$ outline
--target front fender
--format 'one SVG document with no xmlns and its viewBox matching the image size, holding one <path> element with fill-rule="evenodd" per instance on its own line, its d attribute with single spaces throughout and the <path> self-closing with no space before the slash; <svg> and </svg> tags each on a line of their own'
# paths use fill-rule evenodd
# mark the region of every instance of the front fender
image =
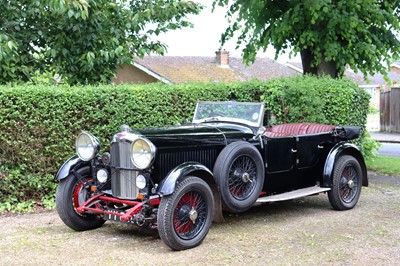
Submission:
<svg viewBox="0 0 400 266">
<path fill-rule="evenodd" d="M 55 177 L 56 180 L 60 180 L 66 178 L 76 166 L 84 166 L 84 165 L 89 163 L 82 160 L 76 155 L 74 155 L 74 156 L 67 160 L 61 167 L 58 171 Z"/>
<path fill-rule="evenodd" d="M 344 142 L 340 142 L 333 147 L 329 153 L 325 162 L 323 173 L 322 187 L 333 187 L 333 175 L 334 165 L 336 161 L 340 156 L 345 154 L 350 155 L 357 159 L 361 167 L 363 177 L 362 178 L 362 186 L 368 186 L 368 181 L 366 165 L 362 154 L 356 145 L 350 143 Z"/>
<path fill-rule="evenodd" d="M 175 190 L 176 185 L 180 178 L 184 177 L 196 171 L 196 176 L 201 177 L 207 181 L 211 178 L 214 182 L 214 178 L 212 172 L 205 166 L 199 163 L 195 162 L 186 162 L 171 170 L 167 176 L 162 182 L 158 188 L 157 192 L 163 195 L 168 195 L 172 194 Z"/>
</svg>

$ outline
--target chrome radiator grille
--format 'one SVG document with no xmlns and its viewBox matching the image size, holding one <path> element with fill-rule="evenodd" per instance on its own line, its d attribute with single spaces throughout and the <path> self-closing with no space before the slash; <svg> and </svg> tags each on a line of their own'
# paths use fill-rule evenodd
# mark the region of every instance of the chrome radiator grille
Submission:
<svg viewBox="0 0 400 266">
<path fill-rule="evenodd" d="M 113 196 L 120 198 L 127 199 L 133 199 L 137 198 L 139 191 L 136 187 L 136 178 L 139 172 L 132 170 L 128 169 L 134 169 L 133 164 L 130 159 L 130 148 L 131 144 L 126 142 L 116 142 L 111 144 L 111 155 L 110 153 L 112 170 L 111 177 L 111 185 Z"/>
<path fill-rule="evenodd" d="M 156 164 L 160 166 L 160 172 L 161 178 L 164 178 L 170 170 L 179 165 L 185 162 L 192 161 L 198 162 L 206 166 L 210 169 L 213 169 L 214 163 L 216 159 L 217 155 L 217 149 L 200 149 L 198 150 L 180 150 L 168 152 L 160 152 L 158 157 L 156 157 Z"/>
</svg>

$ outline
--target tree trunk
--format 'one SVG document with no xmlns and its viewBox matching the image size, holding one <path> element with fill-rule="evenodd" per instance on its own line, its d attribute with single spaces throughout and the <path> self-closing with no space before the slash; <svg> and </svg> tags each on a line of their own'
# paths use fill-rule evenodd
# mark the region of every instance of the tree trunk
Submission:
<svg viewBox="0 0 400 266">
<path fill-rule="evenodd" d="M 317 75 L 317 69 L 314 67 L 312 67 L 311 63 L 314 57 L 310 50 L 306 49 L 305 50 L 301 50 L 300 54 L 301 56 L 303 70 L 303 74 L 306 74 Z"/>
<path fill-rule="evenodd" d="M 333 78 L 337 78 L 338 76 L 338 71 L 336 67 L 336 63 L 333 61 L 325 61 L 325 60 L 318 65 L 316 66 L 312 66 L 312 62 L 314 58 L 314 56 L 310 50 L 309 49 L 305 49 L 300 52 L 302 61 L 303 73 L 303 74 L 320 75 L 328 75 L 332 77 Z"/>
</svg>

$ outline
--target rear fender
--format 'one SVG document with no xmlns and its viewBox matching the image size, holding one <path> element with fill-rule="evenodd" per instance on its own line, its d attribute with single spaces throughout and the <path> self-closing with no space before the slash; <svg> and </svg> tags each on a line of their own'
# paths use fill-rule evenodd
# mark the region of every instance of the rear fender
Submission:
<svg viewBox="0 0 400 266">
<path fill-rule="evenodd" d="M 61 180 L 65 178 L 72 172 L 75 167 L 82 167 L 86 165 L 90 165 L 90 162 L 86 162 L 82 160 L 76 155 L 72 157 L 65 162 L 58 171 L 54 178 L 57 180 Z"/>
<path fill-rule="evenodd" d="M 167 196 L 172 194 L 175 190 L 178 182 L 183 178 L 189 175 L 193 175 L 202 179 L 209 185 L 213 193 L 215 206 L 214 219 L 215 222 L 225 222 L 222 213 L 222 204 L 220 194 L 212 172 L 205 166 L 199 163 L 195 162 L 185 162 L 173 169 L 169 173 L 159 186 L 157 192 L 163 196 Z"/>
<path fill-rule="evenodd" d="M 345 155 L 350 155 L 354 157 L 359 163 L 361 167 L 362 173 L 362 186 L 368 186 L 368 181 L 367 170 L 365 162 L 361 152 L 357 147 L 357 146 L 351 143 L 344 142 L 340 142 L 333 147 L 329 153 L 325 162 L 323 173 L 322 187 L 333 187 L 333 175 L 334 165 L 336 161 L 340 156 Z"/>
</svg>

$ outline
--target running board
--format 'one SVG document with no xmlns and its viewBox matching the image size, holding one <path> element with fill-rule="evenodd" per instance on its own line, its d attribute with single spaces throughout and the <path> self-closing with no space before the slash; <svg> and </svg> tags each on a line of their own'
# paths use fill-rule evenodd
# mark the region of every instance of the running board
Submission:
<svg viewBox="0 0 400 266">
<path fill-rule="evenodd" d="M 324 188 L 317 186 L 311 186 L 313 187 L 309 187 L 292 191 L 280 194 L 278 194 L 270 196 L 261 197 L 257 199 L 256 204 L 259 203 L 263 203 L 281 201 L 289 200 L 298 198 L 306 196 L 312 195 L 331 190 L 331 188 Z"/>
</svg>

